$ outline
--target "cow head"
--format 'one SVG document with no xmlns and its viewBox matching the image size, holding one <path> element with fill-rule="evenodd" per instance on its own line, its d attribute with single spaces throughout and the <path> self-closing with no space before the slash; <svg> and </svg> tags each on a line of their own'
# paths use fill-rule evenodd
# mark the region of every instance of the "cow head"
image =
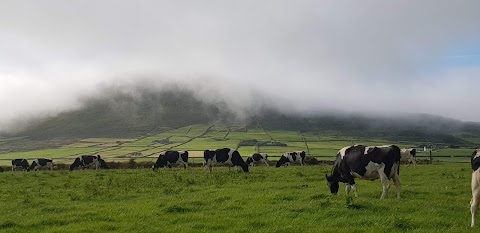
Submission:
<svg viewBox="0 0 480 233">
<path fill-rule="evenodd" d="M 109 168 L 104 160 L 99 157 L 101 156 L 98 156 L 99 162 L 99 167 L 103 169 L 109 169 Z"/>
<path fill-rule="evenodd" d="M 286 157 L 282 155 L 278 161 L 277 160 L 276 166 L 277 168 L 281 166 L 287 162 L 289 162 L 288 158 L 286 158 Z"/>
<path fill-rule="evenodd" d="M 416 157 L 416 149 L 415 148 L 410 150 L 410 154 L 414 157 Z"/>
<path fill-rule="evenodd" d="M 70 171 L 73 171 L 74 169 L 79 167 L 83 165 L 83 164 L 80 158 L 76 158 L 75 160 L 70 167 Z"/>
<path fill-rule="evenodd" d="M 246 163 L 241 163 L 240 166 L 244 172 L 248 172 L 249 170 L 249 165 Z"/>
<path fill-rule="evenodd" d="M 339 187 L 339 181 L 334 178 L 333 176 L 328 176 L 326 173 L 325 175 L 327 182 L 327 184 L 329 188 L 331 193 L 335 195 L 338 193 Z"/>
</svg>

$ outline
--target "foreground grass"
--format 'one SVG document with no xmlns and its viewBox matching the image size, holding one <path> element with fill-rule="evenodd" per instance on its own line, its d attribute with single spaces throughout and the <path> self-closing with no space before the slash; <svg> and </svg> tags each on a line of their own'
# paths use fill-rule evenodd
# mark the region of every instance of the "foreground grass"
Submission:
<svg viewBox="0 0 480 233">
<path fill-rule="evenodd" d="M 420 232 L 470 232 L 469 226 L 470 172 L 468 164 L 437 164 L 433 165 L 403 166 L 401 170 L 403 192 L 401 200 L 396 198 L 392 186 L 389 199 L 380 200 L 381 188 L 379 181 L 357 181 L 360 198 L 346 199 L 342 183 L 338 197 L 330 196 L 323 173 L 330 171 L 330 166 L 314 166 L 279 168 L 269 167 L 253 167 L 248 175 L 234 169 L 218 168 L 210 175 L 202 168 L 179 169 L 154 171 L 148 170 L 69 171 L 21 172 L 0 172 L 0 232 L 198 232 L 226 231 L 231 232 L 397 232 L 403 231 Z"/>
</svg>

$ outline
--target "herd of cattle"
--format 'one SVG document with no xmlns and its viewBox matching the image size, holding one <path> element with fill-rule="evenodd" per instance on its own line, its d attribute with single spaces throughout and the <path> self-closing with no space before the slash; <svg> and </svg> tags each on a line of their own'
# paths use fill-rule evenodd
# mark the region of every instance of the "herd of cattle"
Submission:
<svg viewBox="0 0 480 233">
<path fill-rule="evenodd" d="M 381 197 L 382 199 L 386 197 L 389 190 L 390 180 L 394 181 L 397 197 L 400 197 L 401 186 L 399 177 L 400 173 L 400 160 L 409 160 L 415 164 L 416 149 L 401 149 L 395 145 L 379 146 L 368 146 L 356 145 L 345 147 L 339 150 L 330 175 L 325 173 L 326 180 L 331 193 L 337 195 L 339 188 L 339 182 L 346 183 L 345 191 L 348 196 L 352 188 L 355 196 L 358 197 L 357 188 L 355 184 L 355 178 L 360 178 L 370 180 L 380 179 L 383 189 Z M 268 154 L 256 153 L 247 157 L 246 161 L 242 158 L 237 150 L 226 148 L 204 151 L 204 164 L 211 172 L 213 165 L 227 165 L 230 167 L 238 166 L 245 172 L 249 172 L 249 167 L 259 163 L 263 163 L 268 166 Z M 471 208 L 471 227 L 475 226 L 475 219 L 477 210 L 480 204 L 480 149 L 476 149 L 471 156 L 472 177 L 471 184 L 472 191 Z M 161 168 L 170 168 L 174 165 L 181 165 L 186 169 L 188 166 L 188 151 L 167 151 L 161 153 L 152 168 L 154 170 Z M 70 171 L 77 169 L 93 168 L 98 169 L 108 169 L 106 162 L 98 155 L 84 155 L 76 158 L 70 166 Z M 50 159 L 34 159 L 30 165 L 26 159 L 14 159 L 12 162 L 12 171 L 19 169 L 30 171 L 34 171 L 45 168 L 53 170 L 53 161 Z M 288 166 L 292 163 L 305 164 L 306 153 L 303 151 L 285 152 L 276 163 L 276 167 L 284 166 Z"/>
</svg>

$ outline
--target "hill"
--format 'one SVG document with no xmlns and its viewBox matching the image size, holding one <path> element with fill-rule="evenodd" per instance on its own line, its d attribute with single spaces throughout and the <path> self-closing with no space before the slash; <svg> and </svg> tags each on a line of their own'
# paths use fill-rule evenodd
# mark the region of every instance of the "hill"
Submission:
<svg viewBox="0 0 480 233">
<path fill-rule="evenodd" d="M 179 89 L 174 89 L 167 91 L 160 91 L 144 90 L 135 95 L 119 92 L 107 96 L 103 98 L 94 98 L 86 100 L 83 108 L 75 111 L 66 112 L 50 118 L 36 121 L 26 131 L 0 137 L 0 152 L 23 151 L 41 148 L 53 148 L 86 138 L 135 138 L 158 134 L 167 130 L 179 128 L 197 124 L 206 124 L 224 127 L 237 126 L 267 130 L 281 130 L 299 132 L 306 132 L 319 135 L 325 134 L 366 139 L 374 138 L 383 140 L 412 142 L 416 145 L 432 145 L 471 147 L 478 146 L 480 135 L 480 124 L 464 122 L 452 119 L 423 114 L 404 114 L 396 116 L 370 116 L 360 113 L 338 114 L 328 114 L 309 116 L 305 116 L 298 114 L 289 114 L 265 107 L 256 111 L 245 117 L 239 117 L 221 101 L 214 104 L 203 101 L 195 97 L 194 93 Z"/>
</svg>

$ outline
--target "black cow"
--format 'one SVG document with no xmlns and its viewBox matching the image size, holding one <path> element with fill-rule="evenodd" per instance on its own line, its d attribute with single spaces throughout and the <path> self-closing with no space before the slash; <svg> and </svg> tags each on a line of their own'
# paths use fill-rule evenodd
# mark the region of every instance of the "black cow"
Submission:
<svg viewBox="0 0 480 233">
<path fill-rule="evenodd" d="M 476 149 L 473 153 L 471 157 L 472 176 L 471 185 L 472 192 L 471 205 L 471 226 L 472 228 L 475 224 L 475 218 L 476 214 L 480 201 L 480 153 L 480 149 Z"/>
<path fill-rule="evenodd" d="M 285 164 L 285 166 L 289 166 L 291 162 L 292 163 L 298 162 L 299 164 L 303 166 L 305 163 L 305 159 L 306 155 L 305 151 L 297 151 L 295 152 L 287 152 L 282 155 L 276 164 L 276 166 L 277 168 Z"/>
<path fill-rule="evenodd" d="M 183 164 L 185 170 L 188 166 L 188 151 L 167 151 L 160 154 L 156 162 L 152 167 L 153 171 L 160 167 L 167 167 L 171 168 L 172 163 L 173 164 Z"/>
<path fill-rule="evenodd" d="M 247 157 L 246 163 L 250 166 L 252 166 L 256 163 L 262 162 L 267 166 L 269 166 L 267 161 L 268 159 L 268 154 L 264 153 L 255 153 Z"/>
<path fill-rule="evenodd" d="M 240 155 L 238 151 L 233 149 L 225 148 L 221 149 L 213 150 L 205 150 L 204 153 L 204 159 L 206 166 L 208 166 L 209 170 L 211 171 L 213 165 L 220 164 L 230 165 L 230 167 L 236 166 L 240 166 L 244 172 L 248 172 L 248 166 Z"/>
<path fill-rule="evenodd" d="M 29 164 L 27 160 L 25 159 L 16 159 L 12 160 L 12 171 L 18 170 L 16 169 L 20 167 L 23 170 L 28 171 Z"/>
<path fill-rule="evenodd" d="M 348 195 L 351 188 L 353 189 L 356 197 L 358 197 L 357 190 L 355 184 L 354 177 L 370 180 L 381 179 L 382 187 L 383 185 L 382 199 L 387 196 L 389 188 L 389 181 L 391 178 L 395 182 L 397 195 L 398 199 L 400 196 L 400 181 L 399 177 L 400 159 L 400 150 L 396 145 L 386 146 L 376 146 L 368 147 L 359 145 L 343 147 L 338 153 L 330 176 L 325 174 L 329 188 L 332 194 L 337 194 L 339 187 L 339 182 L 347 183 L 346 190 L 346 194 Z"/>
<path fill-rule="evenodd" d="M 35 171 L 39 169 L 47 168 L 51 170 L 53 170 L 53 161 L 50 159 L 35 159 L 33 161 L 28 169 L 29 171 L 31 170 Z"/>
<path fill-rule="evenodd" d="M 77 168 L 81 168 L 84 169 L 88 167 L 98 169 L 99 167 L 104 169 L 108 169 L 107 165 L 103 159 L 101 159 L 100 155 L 85 155 L 77 157 L 70 167 L 70 171 L 72 171 Z"/>
</svg>

